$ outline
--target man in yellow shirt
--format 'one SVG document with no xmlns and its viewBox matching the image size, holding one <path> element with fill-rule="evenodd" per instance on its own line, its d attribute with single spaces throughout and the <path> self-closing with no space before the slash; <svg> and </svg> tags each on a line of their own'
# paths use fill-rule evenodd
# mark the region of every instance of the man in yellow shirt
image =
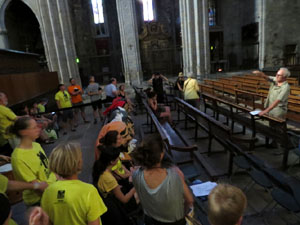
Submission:
<svg viewBox="0 0 300 225">
<path fill-rule="evenodd" d="M 65 85 L 63 84 L 59 84 L 58 89 L 59 87 L 59 91 L 56 93 L 55 98 L 57 105 L 58 108 L 61 109 L 66 109 L 66 110 L 60 111 L 62 118 L 63 125 L 62 126 L 63 133 L 64 135 L 67 134 L 66 130 L 67 124 L 68 122 L 71 129 L 72 131 L 76 131 L 75 127 L 74 129 L 74 125 L 73 110 L 71 109 L 67 109 L 65 108 L 71 108 L 72 106 L 71 97 L 67 90 L 66 92 Z"/>
<path fill-rule="evenodd" d="M 184 97 L 185 101 L 192 105 L 193 106 L 197 108 L 199 105 L 199 97 L 198 93 L 199 89 L 198 81 L 194 78 L 194 74 L 192 73 L 188 73 L 187 75 L 188 79 L 184 81 L 183 91 L 184 93 Z"/>
<path fill-rule="evenodd" d="M 14 135 L 8 134 L 7 132 L 7 128 L 11 126 L 15 121 L 17 117 L 13 111 L 7 107 L 8 101 L 7 96 L 2 92 L 0 92 L 0 154 L 10 156 L 15 146 L 12 146 L 13 144 Z"/>
</svg>

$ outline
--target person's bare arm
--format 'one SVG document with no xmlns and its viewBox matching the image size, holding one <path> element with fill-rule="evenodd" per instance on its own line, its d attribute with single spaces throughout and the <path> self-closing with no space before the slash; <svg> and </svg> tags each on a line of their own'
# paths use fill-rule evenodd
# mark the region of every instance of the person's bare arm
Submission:
<svg viewBox="0 0 300 225">
<path fill-rule="evenodd" d="M 184 191 L 185 207 L 187 209 L 193 207 L 194 199 L 192 194 L 184 179 L 184 175 L 181 170 L 177 167 L 176 166 L 176 170 L 181 179 L 182 183 L 183 183 Z"/>
<path fill-rule="evenodd" d="M 35 207 L 31 212 L 29 216 L 29 225 L 47 225 L 52 223 L 49 223 L 49 218 L 47 214 L 43 211 L 41 207 Z"/>
<path fill-rule="evenodd" d="M 44 191 L 48 186 L 49 185 L 45 182 L 26 182 L 11 180 L 9 180 L 8 183 L 7 187 L 7 191 L 22 191 L 27 189 L 34 190 Z"/>
<path fill-rule="evenodd" d="M 154 80 L 154 75 L 152 75 L 151 79 L 148 80 L 148 83 L 151 84 L 152 84 L 153 78 Z"/>
<path fill-rule="evenodd" d="M 60 109 L 61 108 L 60 101 L 57 100 L 56 103 L 58 108 Z"/>
<path fill-rule="evenodd" d="M 180 85 L 178 81 L 176 84 L 179 90 L 182 91 L 183 91 L 183 90 Z"/>
<path fill-rule="evenodd" d="M 267 80 L 269 80 L 269 76 L 268 76 L 264 73 L 261 71 L 255 70 L 257 71 L 253 71 L 252 73 L 260 76 Z"/>
<path fill-rule="evenodd" d="M 160 75 L 161 77 L 164 81 L 168 81 L 168 78 L 164 77 L 166 76 Z"/>
<path fill-rule="evenodd" d="M 111 191 L 113 192 L 113 193 L 118 200 L 125 204 L 126 203 L 132 198 L 135 192 L 135 188 L 133 188 L 128 192 L 124 195 L 122 191 L 121 190 L 121 186 L 119 185 Z"/>
<path fill-rule="evenodd" d="M 275 100 L 270 106 L 259 113 L 259 117 L 260 116 L 264 115 L 269 112 L 274 108 L 280 103 L 280 100 Z"/>
<path fill-rule="evenodd" d="M 88 225 L 100 225 L 100 222 L 98 218 L 97 220 L 89 222 L 88 221 Z"/>
</svg>

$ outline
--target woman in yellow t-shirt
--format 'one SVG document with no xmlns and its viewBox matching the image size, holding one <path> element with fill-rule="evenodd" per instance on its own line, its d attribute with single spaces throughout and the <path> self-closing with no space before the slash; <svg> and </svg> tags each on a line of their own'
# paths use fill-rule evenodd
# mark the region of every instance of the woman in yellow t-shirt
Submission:
<svg viewBox="0 0 300 225">
<path fill-rule="evenodd" d="M 39 137 L 40 129 L 35 120 L 29 117 L 20 117 L 10 128 L 10 132 L 14 134 L 20 138 L 20 143 L 14 150 L 11 159 L 12 166 L 14 175 L 16 180 L 21 181 L 32 183 L 40 182 L 44 182 L 51 183 L 56 181 L 56 177 L 48 168 L 48 160 L 46 155 L 39 143 L 33 142 Z M 23 193 L 23 199 L 26 205 L 29 206 L 40 205 L 41 196 L 42 192 L 35 190 L 24 190 Z"/>
<path fill-rule="evenodd" d="M 112 169 L 117 163 L 119 159 L 120 149 L 110 146 L 103 146 L 101 152 L 100 158 L 95 162 L 93 169 L 93 180 L 94 184 L 98 189 L 103 198 L 104 201 L 108 208 L 108 212 L 102 217 L 104 224 L 117 224 L 121 225 L 130 224 L 126 215 L 127 214 L 122 213 L 123 210 L 129 207 L 122 207 L 132 199 L 134 201 L 133 197 L 135 193 L 135 189 L 131 188 L 128 192 L 124 194 L 121 189 L 121 187 L 118 183 L 116 179 L 113 175 Z"/>
<path fill-rule="evenodd" d="M 69 143 L 57 146 L 52 152 L 49 158 L 49 164 L 51 171 L 59 175 L 59 181 L 56 182 L 50 185 L 45 191 L 42 198 L 41 205 L 43 209 L 48 214 L 50 221 L 53 225 L 97 225 L 101 224 L 100 216 L 102 216 L 107 210 L 107 209 L 98 193 L 97 189 L 92 185 L 78 180 L 78 175 L 82 168 L 82 155 L 80 145 L 75 143 Z"/>
</svg>

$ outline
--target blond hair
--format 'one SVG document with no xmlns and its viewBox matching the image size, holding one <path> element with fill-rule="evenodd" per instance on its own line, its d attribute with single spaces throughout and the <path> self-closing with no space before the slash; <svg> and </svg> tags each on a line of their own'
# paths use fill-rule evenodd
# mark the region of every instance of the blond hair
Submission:
<svg viewBox="0 0 300 225">
<path fill-rule="evenodd" d="M 208 219 L 212 225 L 234 225 L 238 223 L 243 214 L 247 204 L 247 199 L 244 193 L 238 188 L 228 184 L 219 184 L 212 190 L 208 197 Z"/>
<path fill-rule="evenodd" d="M 80 145 L 79 143 L 67 143 L 65 144 L 61 144 L 54 148 L 50 155 L 49 160 L 49 167 L 51 171 L 55 173 L 64 178 L 77 174 L 81 171 L 82 161 L 82 155 Z"/>
</svg>

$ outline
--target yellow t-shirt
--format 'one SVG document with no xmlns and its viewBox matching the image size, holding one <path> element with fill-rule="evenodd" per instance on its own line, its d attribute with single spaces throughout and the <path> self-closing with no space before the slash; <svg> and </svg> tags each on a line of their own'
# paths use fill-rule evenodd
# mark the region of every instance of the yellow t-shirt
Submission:
<svg viewBox="0 0 300 225">
<path fill-rule="evenodd" d="M 0 105 L 0 146 L 2 146 L 6 144 L 7 142 L 7 140 L 15 136 L 11 134 L 7 134 L 6 129 L 13 124 L 17 117 L 12 110 L 7 107 L 3 105 Z"/>
<path fill-rule="evenodd" d="M 56 177 L 48 168 L 48 159 L 39 143 L 33 142 L 32 145 L 32 149 L 27 149 L 15 148 L 12 154 L 11 159 L 12 166 L 14 175 L 16 180 L 27 182 L 30 182 L 35 180 L 40 181 L 45 181 L 49 183 L 52 183 L 56 181 Z M 33 190 L 23 190 L 23 199 L 26 205 L 32 205 L 40 201 L 41 197 L 38 193 Z"/>
<path fill-rule="evenodd" d="M 197 92 L 198 90 L 199 92 L 199 87 L 198 82 L 197 80 L 192 78 L 188 78 L 184 83 L 183 92 L 184 90 L 184 98 L 185 100 L 194 99 L 198 99 L 199 97 L 199 96 Z"/>
<path fill-rule="evenodd" d="M 38 104 L 37 106 L 40 113 L 46 112 L 45 111 L 45 106 L 41 104 Z"/>
<path fill-rule="evenodd" d="M 123 169 L 121 160 L 117 160 L 119 161 L 112 167 L 112 171 L 114 171 L 118 174 L 122 174 L 121 175 L 125 174 L 125 170 Z"/>
<path fill-rule="evenodd" d="M 97 186 L 99 190 L 105 199 L 107 197 L 108 193 L 118 186 L 118 183 L 114 176 L 109 172 L 108 171 L 104 171 L 104 173 L 100 175 Z"/>
<path fill-rule="evenodd" d="M 63 91 L 58 91 L 55 96 L 55 100 L 60 102 L 60 107 L 63 108 L 67 108 L 72 107 L 71 98 L 70 94 L 66 91 L 62 92 Z"/>
<path fill-rule="evenodd" d="M 9 225 L 17 225 L 17 223 L 12 219 L 9 220 Z"/>
<path fill-rule="evenodd" d="M 41 203 L 42 208 L 44 209 L 53 225 L 85 225 L 95 220 L 99 219 L 101 224 L 100 216 L 104 214 L 108 210 L 99 195 L 97 189 L 93 185 L 85 183 L 79 180 L 61 180 L 63 181 L 58 181 L 48 186 L 48 188 L 44 191 Z"/>
<path fill-rule="evenodd" d="M 8 183 L 8 178 L 3 175 L 0 174 L 0 193 L 5 193 L 7 189 Z"/>
</svg>

